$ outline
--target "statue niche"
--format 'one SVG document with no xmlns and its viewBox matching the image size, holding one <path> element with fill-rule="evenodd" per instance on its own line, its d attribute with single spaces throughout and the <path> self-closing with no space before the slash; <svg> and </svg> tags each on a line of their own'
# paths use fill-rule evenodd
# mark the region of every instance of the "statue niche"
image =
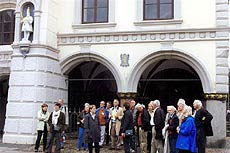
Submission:
<svg viewBox="0 0 230 153">
<path fill-rule="evenodd" d="M 31 8 L 34 9 L 30 6 L 26 6 L 23 8 L 23 12 L 26 12 L 26 15 L 23 18 L 23 14 L 21 14 L 22 18 L 21 19 L 22 26 L 21 30 L 23 33 L 22 41 L 26 41 L 24 42 L 30 41 L 33 39 L 31 38 L 30 37 L 30 36 L 33 32 L 33 16 L 31 16 Z M 25 10 L 26 8 L 26 11 Z"/>
</svg>

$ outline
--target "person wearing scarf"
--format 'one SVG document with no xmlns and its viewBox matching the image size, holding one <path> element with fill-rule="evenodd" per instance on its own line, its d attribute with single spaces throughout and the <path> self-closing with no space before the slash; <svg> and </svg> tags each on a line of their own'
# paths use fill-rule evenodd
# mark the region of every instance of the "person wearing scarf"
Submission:
<svg viewBox="0 0 230 153">
<path fill-rule="evenodd" d="M 37 120 L 38 118 L 37 129 L 37 139 L 35 145 L 35 150 L 33 151 L 38 152 L 39 148 L 42 135 L 43 135 L 43 151 L 45 151 L 45 149 L 47 142 L 47 135 L 48 131 L 47 126 L 47 122 L 49 118 L 49 114 L 50 115 L 48 111 L 47 112 L 48 105 L 45 103 L 44 102 L 41 106 L 41 110 L 38 111 Z"/>
<path fill-rule="evenodd" d="M 47 145 L 45 153 L 51 153 L 52 151 L 52 146 L 54 139 L 55 137 L 56 139 L 56 144 L 55 153 L 60 153 L 61 147 L 60 143 L 61 135 L 62 131 L 64 131 L 65 125 L 65 117 L 64 113 L 60 111 L 60 109 L 61 105 L 59 103 L 55 103 L 54 110 L 50 115 L 48 121 L 48 123 L 50 127 L 50 134 Z"/>
</svg>

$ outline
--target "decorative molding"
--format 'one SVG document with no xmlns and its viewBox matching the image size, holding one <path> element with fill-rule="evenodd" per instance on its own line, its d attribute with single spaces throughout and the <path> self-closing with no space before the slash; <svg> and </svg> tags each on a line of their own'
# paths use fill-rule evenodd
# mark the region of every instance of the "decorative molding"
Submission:
<svg viewBox="0 0 230 153">
<path fill-rule="evenodd" d="M 122 99 L 134 99 L 136 97 L 137 93 L 133 92 L 123 93 L 124 92 L 119 92 L 118 95 L 119 98 Z"/>
<path fill-rule="evenodd" d="M 35 44 L 31 43 L 30 46 L 30 48 L 38 48 L 47 49 L 53 52 L 57 53 L 61 52 L 59 50 L 50 46 L 43 44 Z M 17 43 L 13 44 L 12 43 L 12 48 L 15 49 L 15 48 L 19 48 L 19 44 L 15 44 Z"/>
<path fill-rule="evenodd" d="M 204 93 L 204 98 L 207 100 L 215 100 L 226 101 L 228 97 L 228 94 L 226 93 Z"/>
<path fill-rule="evenodd" d="M 204 29 L 187 29 L 171 30 L 167 30 L 161 31 L 163 30 L 149 31 L 135 31 L 119 32 L 87 33 L 80 33 L 62 34 L 58 34 L 58 45 L 67 45 L 92 44 L 96 44 L 117 43 L 126 43 L 147 42 L 173 42 L 194 41 L 215 41 L 219 40 L 221 41 L 230 39 L 226 36 L 217 37 L 217 33 L 220 32 L 225 31 L 229 31 L 230 29 L 228 28 L 206 28 Z"/>
<path fill-rule="evenodd" d="M 173 19 L 169 20 L 153 20 L 139 21 L 134 22 L 134 25 L 137 26 L 147 26 L 162 25 L 169 25 L 182 24 L 183 20 L 177 19 Z"/>
<path fill-rule="evenodd" d="M 95 28 L 102 28 L 115 27 L 116 25 L 116 23 L 93 23 L 89 24 L 74 24 L 72 25 L 73 29 L 80 29 Z"/>
</svg>

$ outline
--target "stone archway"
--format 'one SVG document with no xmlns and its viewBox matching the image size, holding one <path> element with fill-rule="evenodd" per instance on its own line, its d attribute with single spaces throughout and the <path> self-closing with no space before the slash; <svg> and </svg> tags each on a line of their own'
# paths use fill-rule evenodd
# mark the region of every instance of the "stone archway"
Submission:
<svg viewBox="0 0 230 153">
<path fill-rule="evenodd" d="M 122 78 L 121 77 L 120 71 L 118 69 L 112 61 L 102 55 L 97 54 L 99 53 L 89 52 L 91 53 L 81 53 L 69 55 L 69 56 L 61 60 L 60 62 L 62 73 L 67 76 L 68 76 L 69 72 L 70 72 L 79 64 L 86 61 L 92 61 L 100 63 L 110 70 L 114 77 L 116 81 L 117 87 L 117 92 L 122 92 L 125 87 L 124 88 L 124 83 Z"/>
<path fill-rule="evenodd" d="M 212 82 L 208 72 L 205 67 L 199 59 L 190 54 L 185 52 L 178 49 L 173 49 L 175 50 L 166 50 L 160 51 L 162 50 L 155 51 L 149 54 L 144 56 L 133 68 L 130 74 L 131 74 L 128 80 L 127 87 L 127 91 L 132 92 L 136 92 L 137 90 L 138 83 L 140 79 L 141 76 L 148 66 L 149 66 L 155 61 L 159 61 L 163 59 L 175 59 L 183 62 L 187 64 L 193 68 L 198 75 L 201 81 L 204 93 L 210 93 L 214 91 L 213 87 L 211 83 Z"/>
<path fill-rule="evenodd" d="M 6 117 L 5 118 L 6 112 L 6 108 L 7 102 L 8 92 L 9 80 L 9 76 L 0 76 L 0 106 L 1 104 L 0 111 L 0 139 L 1 139 L 4 132 L 5 119 Z"/>
</svg>

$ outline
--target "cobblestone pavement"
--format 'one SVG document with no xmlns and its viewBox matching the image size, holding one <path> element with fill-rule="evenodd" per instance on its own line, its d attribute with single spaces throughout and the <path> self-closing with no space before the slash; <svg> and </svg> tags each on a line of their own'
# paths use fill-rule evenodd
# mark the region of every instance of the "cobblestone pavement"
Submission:
<svg viewBox="0 0 230 153">
<path fill-rule="evenodd" d="M 33 153 L 34 145 L 22 145 L 8 144 L 4 144 L 0 143 L 0 153 Z M 65 149 L 60 152 L 63 153 L 88 153 L 88 151 L 80 150 L 82 151 L 77 151 L 76 148 L 76 140 L 69 140 L 66 142 Z M 230 148 L 226 149 L 215 149 L 207 148 L 207 153 L 230 153 Z M 109 148 L 110 147 L 106 146 L 105 147 L 101 149 L 100 153 L 122 153 L 125 151 L 121 150 L 109 150 Z M 39 149 L 42 150 L 42 148 Z M 40 152 L 42 152 L 41 150 Z"/>
</svg>

